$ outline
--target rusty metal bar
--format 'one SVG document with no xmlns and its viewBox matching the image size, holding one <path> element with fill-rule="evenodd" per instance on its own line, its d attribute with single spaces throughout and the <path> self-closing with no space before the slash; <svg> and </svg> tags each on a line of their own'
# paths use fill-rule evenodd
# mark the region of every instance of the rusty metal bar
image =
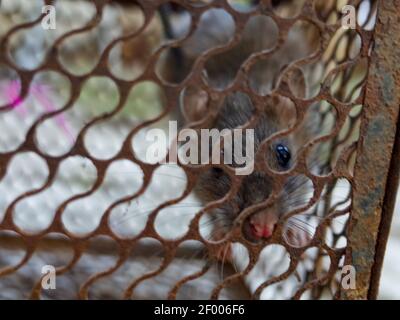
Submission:
<svg viewBox="0 0 400 320">
<path fill-rule="evenodd" d="M 395 206 L 396 198 L 398 193 L 400 178 L 400 123 L 398 120 L 395 146 L 393 150 L 388 180 L 386 188 L 386 192 L 383 204 L 382 213 L 382 217 L 379 229 L 378 239 L 376 249 L 375 262 L 372 270 L 370 290 L 368 294 L 368 299 L 376 299 L 379 291 L 379 283 L 388 239 Z"/>
<path fill-rule="evenodd" d="M 221 249 L 229 248 L 230 242 L 242 244 L 246 250 L 249 263 L 246 269 L 235 269 L 236 265 L 227 263 L 228 272 L 225 277 L 223 273 L 209 297 L 218 298 L 220 292 L 229 289 L 236 293 L 244 290 L 244 297 L 261 298 L 265 289 L 277 284 L 274 294 L 293 279 L 288 279 L 293 274 L 298 280 L 292 295 L 296 299 L 313 290 L 316 294 L 310 298 L 326 298 L 323 294 L 329 290 L 332 297 L 339 297 L 343 299 L 375 299 L 379 288 L 379 279 L 390 227 L 399 174 L 400 126 L 399 121 L 400 92 L 400 0 L 379 1 L 379 14 L 375 32 L 358 25 L 357 30 L 347 30 L 345 33 L 339 20 L 340 11 L 333 5 L 340 2 L 329 1 L 331 5 L 321 9 L 325 14 L 319 14 L 314 0 L 307 0 L 298 15 L 290 18 L 278 16 L 273 7 L 281 2 L 288 6 L 295 1 L 261 1 L 254 11 L 237 12 L 227 0 L 217 0 L 200 6 L 194 5 L 195 1 L 174 0 L 171 4 L 192 16 L 192 30 L 183 37 L 163 44 L 159 11 L 168 0 L 117 0 L 97 1 L 91 0 L 97 15 L 80 29 L 75 29 L 63 35 L 63 41 L 83 33 L 91 32 L 99 26 L 107 3 L 120 2 L 130 14 L 143 15 L 143 27 L 135 26 L 134 19 L 125 22 L 123 34 L 112 40 L 99 55 L 98 65 L 85 76 L 76 75 L 62 65 L 57 57 L 62 51 L 61 41 L 55 42 L 41 68 L 28 72 L 10 60 L 5 49 L 13 49 L 10 39 L 19 29 L 29 29 L 40 23 L 40 17 L 24 25 L 12 25 L 1 40 L 0 62 L 16 72 L 21 82 L 21 100 L 24 100 L 34 75 L 44 70 L 63 74 L 73 86 L 68 102 L 63 107 L 62 114 L 68 112 L 84 90 L 83 81 L 92 77 L 103 76 L 115 82 L 120 100 L 113 112 L 94 116 L 80 128 L 74 145 L 69 153 L 56 157 L 43 151 L 34 140 L 36 128 L 44 121 L 59 114 L 54 112 L 45 113 L 33 123 L 18 149 L 0 151 L 0 181 L 6 176 L 12 157 L 28 150 L 44 158 L 49 170 L 46 182 L 38 189 L 28 190 L 12 199 L 4 210 L 4 219 L 0 221 L 0 231 L 17 231 L 18 237 L 0 235 L 0 249 L 26 251 L 26 258 L 17 266 L 8 266 L 0 270 L 0 293 L 2 292 L 1 281 L 27 264 L 35 262 L 30 259 L 39 248 L 64 256 L 67 248 L 73 249 L 75 256 L 59 273 L 60 275 L 75 271 L 79 258 L 86 253 L 105 256 L 119 255 L 111 268 L 101 272 L 93 271 L 87 279 L 74 278 L 81 288 L 78 295 L 80 298 L 88 298 L 88 292 L 93 283 L 111 275 L 132 258 L 149 258 L 162 248 L 163 264 L 155 272 L 141 274 L 139 279 L 126 278 L 125 297 L 134 297 L 133 291 L 141 282 L 160 276 L 174 260 L 193 255 L 193 246 L 186 246 L 185 241 L 200 241 L 207 255 L 200 259 L 208 263 L 222 264 L 217 255 Z M 187 226 L 189 230 L 179 238 L 168 239 L 156 230 L 156 219 L 160 211 L 184 200 L 191 193 L 200 172 L 184 166 L 181 167 L 187 175 L 187 186 L 180 197 L 163 202 L 148 215 L 146 225 L 138 236 L 127 239 L 112 228 L 111 211 L 122 203 L 129 203 L 144 194 L 152 180 L 159 178 L 153 173 L 158 166 L 139 161 L 130 143 L 139 131 L 168 118 L 180 103 L 178 96 L 192 86 L 204 84 L 200 76 L 208 61 L 235 48 L 252 16 L 263 15 L 269 17 L 279 31 L 278 47 L 268 52 L 255 52 L 243 63 L 232 86 L 220 91 L 209 85 L 201 87 L 213 103 L 233 91 L 247 92 L 259 106 L 267 101 L 259 95 L 255 95 L 245 83 L 249 72 L 259 61 L 266 61 L 288 38 L 288 31 L 298 22 L 307 24 L 315 30 L 309 34 L 320 34 L 318 51 L 302 60 L 302 67 L 322 62 L 322 68 L 333 68 L 326 77 L 324 76 L 315 81 L 317 86 L 322 84 L 320 91 L 313 99 L 305 99 L 290 94 L 290 73 L 296 70 L 298 66 L 292 65 L 282 69 L 281 80 L 274 94 L 295 100 L 296 111 L 301 116 L 312 103 L 328 102 L 333 107 L 324 113 L 335 118 L 335 126 L 329 135 L 315 139 L 314 144 L 324 144 L 334 139 L 328 162 L 332 170 L 327 176 L 311 176 L 315 195 L 311 201 L 325 203 L 326 208 L 312 241 L 300 248 L 292 248 L 283 237 L 282 229 L 265 243 L 250 244 L 240 233 L 229 232 L 227 240 L 229 243 L 228 248 L 206 239 L 200 233 L 200 213 L 199 211 Z M 41 234 L 30 235 L 25 229 L 16 225 L 14 210 L 19 203 L 52 187 L 62 161 L 76 154 L 90 160 L 97 171 L 97 180 L 89 191 L 69 197 L 56 208 L 49 228 Z M 101 122 L 106 122 L 122 111 L 130 88 L 148 81 L 160 87 L 160 91 L 165 92 L 164 111 L 148 121 L 128 126 L 129 135 L 124 137 L 119 153 L 112 158 L 98 159 L 90 153 L 83 140 L 88 130 Z M 64 224 L 62 217 L 68 205 L 82 198 L 89 198 L 104 185 L 108 167 L 119 159 L 130 160 L 145 174 L 139 191 L 111 201 L 103 213 L 100 223 L 93 232 L 83 238 L 75 234 Z M 195 59 L 185 82 L 170 83 L 157 73 L 156 63 L 161 61 L 162 51 L 174 50 L 190 39 L 192 32 L 198 31 L 203 12 L 213 9 L 224 10 L 236 25 L 233 40 L 222 47 L 204 51 Z M 285 255 L 290 255 L 290 267 L 273 277 L 265 271 L 264 282 L 254 289 L 249 285 L 248 276 L 254 268 L 263 268 L 268 263 L 278 270 L 278 263 L 272 263 L 264 257 L 260 262 L 261 251 L 272 244 L 285 246 Z M 142 73 L 130 80 L 123 80 L 111 71 L 108 55 L 120 41 L 129 54 L 119 57 L 127 66 L 133 63 L 147 66 Z M 352 188 L 352 209 L 350 213 L 349 206 L 339 211 L 339 205 L 333 202 L 332 192 L 339 179 L 347 179 Z M 336 276 L 342 266 L 344 252 L 346 252 L 345 264 L 354 265 L 357 272 L 357 288 L 354 290 L 340 289 Z M 167 298 L 176 298 L 177 293 L 188 282 L 201 279 L 203 271 L 178 279 Z M 333 218 L 349 215 L 348 229 L 333 232 Z M 257 160 L 259 166 L 273 178 L 277 185 L 286 182 L 284 175 L 267 170 L 264 159 Z M 305 256 L 312 260 L 313 266 L 308 273 L 300 274 L 297 265 L 302 262 Z M 354 140 L 358 140 L 358 121 L 361 121 L 354 177 L 351 169 Z M 299 160 L 300 164 L 290 175 L 309 174 L 305 157 Z M 158 27 L 153 45 L 147 43 L 153 21 Z M 346 118 L 350 117 L 352 129 L 340 140 Z M 363 104 L 361 120 L 359 116 L 350 116 L 349 111 Z M 32 290 L 30 297 L 40 297 L 40 279 Z M 12 110 L 11 101 L 0 107 L 0 116 Z M 139 243 L 146 237 L 159 241 L 160 246 Z M 243 182 L 239 178 L 233 180 L 230 188 L 234 190 Z M 319 263 L 323 257 L 329 257 L 331 262 L 329 268 Z M 306 255 L 309 248 L 319 248 L 318 256 Z M 337 240 L 343 236 L 347 241 L 346 247 L 337 246 Z M 349 54 L 360 39 L 360 53 Z M 304 146 L 304 156 L 311 153 L 311 143 Z M 333 244 L 326 237 L 328 229 L 331 230 L 334 238 Z M 337 19 L 336 23 L 327 23 L 332 13 Z M 359 88 L 360 94 L 354 101 L 349 100 Z M 294 133 L 294 126 L 281 136 L 284 137 Z M 144 59 L 137 52 L 142 51 L 149 55 L 149 59 Z M 227 287 L 233 283 L 239 283 L 241 289 Z M 211 203 L 202 203 L 202 206 L 212 209 Z M 375 11 L 371 9 L 367 21 L 374 15 Z M 358 6 L 362 1 L 347 1 Z M 376 1 L 370 1 L 371 8 L 375 8 Z M 292 8 L 288 7 L 287 16 L 291 16 Z M 93 242 L 96 236 L 107 236 Z M 64 237 L 51 237 L 50 234 L 58 234 Z M 347 40 L 345 48 L 342 48 L 343 41 Z M 339 160 L 333 161 L 337 152 Z M 331 184 L 326 193 L 322 191 Z M 254 113 L 256 119 L 261 113 Z M 208 117 L 213 113 L 207 110 Z"/>
<path fill-rule="evenodd" d="M 71 240 L 55 236 L 48 236 L 41 239 L 37 246 L 37 249 L 58 252 L 72 248 Z M 112 255 L 116 253 L 114 244 L 110 239 L 104 238 L 106 239 L 98 239 L 85 249 L 86 253 L 105 255 Z M 133 248 L 136 257 L 152 257 L 157 256 L 162 257 L 163 248 L 161 245 L 157 245 L 153 243 L 138 243 Z M 11 235 L 0 235 L 1 249 L 16 250 L 24 250 L 26 249 L 21 238 Z M 180 247 L 175 256 L 176 258 L 185 259 L 192 259 L 197 256 L 195 255 L 202 256 L 206 255 L 206 251 L 186 245 Z"/>
<path fill-rule="evenodd" d="M 370 60 L 369 76 L 367 82 L 364 111 L 353 185 L 354 194 L 351 219 L 348 232 L 348 246 L 346 254 L 345 264 L 354 266 L 357 272 L 356 276 L 357 284 L 354 290 L 341 290 L 341 299 L 357 299 L 376 298 L 379 282 L 379 276 L 389 229 L 396 189 L 396 179 L 392 170 L 397 170 L 398 166 L 395 162 L 397 152 L 393 153 L 400 105 L 400 73 L 398 67 L 400 63 L 400 13 L 398 9 L 400 1 L 396 0 L 380 1 L 378 12 L 377 24 L 375 30 L 375 41 Z"/>
</svg>

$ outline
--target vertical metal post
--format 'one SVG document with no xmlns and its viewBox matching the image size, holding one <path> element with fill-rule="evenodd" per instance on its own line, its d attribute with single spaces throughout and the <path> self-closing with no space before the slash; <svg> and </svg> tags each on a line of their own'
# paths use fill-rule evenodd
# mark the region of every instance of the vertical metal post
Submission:
<svg viewBox="0 0 400 320">
<path fill-rule="evenodd" d="M 348 233 L 348 247 L 346 253 L 345 265 L 354 265 L 356 271 L 356 290 L 341 290 L 340 297 L 344 299 L 359 299 L 376 298 L 380 272 L 391 219 L 397 186 L 397 182 L 391 178 L 398 166 L 394 164 L 399 155 L 394 154 L 394 149 L 400 104 L 400 0 L 379 1 L 377 19 L 374 38 L 374 45 L 371 52 L 369 72 L 367 83 L 361 130 L 361 135 L 358 147 L 358 155 L 354 172 L 352 213 Z"/>
</svg>

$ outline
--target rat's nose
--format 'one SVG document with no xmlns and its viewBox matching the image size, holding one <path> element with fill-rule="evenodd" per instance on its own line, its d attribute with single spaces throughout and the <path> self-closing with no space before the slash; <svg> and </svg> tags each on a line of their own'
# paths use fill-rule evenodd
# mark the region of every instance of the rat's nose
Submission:
<svg viewBox="0 0 400 320">
<path fill-rule="evenodd" d="M 259 224 L 252 222 L 250 222 L 251 230 L 253 234 L 256 238 L 263 238 L 267 239 L 267 238 L 271 237 L 273 230 L 274 227 L 266 224 Z"/>
</svg>

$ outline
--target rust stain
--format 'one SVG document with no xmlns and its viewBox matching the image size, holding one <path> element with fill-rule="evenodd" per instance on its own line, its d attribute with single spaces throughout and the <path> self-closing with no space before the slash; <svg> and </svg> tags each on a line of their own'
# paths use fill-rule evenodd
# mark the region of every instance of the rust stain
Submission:
<svg viewBox="0 0 400 320">
<path fill-rule="evenodd" d="M 368 295 L 371 286 L 378 287 L 379 278 L 374 278 L 375 283 L 371 283 L 371 274 L 375 264 L 378 263 L 381 267 L 381 261 L 376 261 L 378 236 L 387 238 L 388 230 L 384 233 L 379 233 L 382 216 L 382 208 L 385 194 L 389 192 L 387 184 L 391 160 L 393 155 L 393 147 L 395 142 L 400 103 L 400 90 L 396 90 L 400 84 L 400 72 L 392 66 L 400 64 L 400 51 L 398 47 L 400 40 L 400 24 L 391 24 L 391 37 L 387 35 L 388 22 L 400 19 L 400 14 L 396 6 L 396 1 L 385 1 L 379 8 L 377 23 L 374 34 L 375 46 L 370 59 L 370 66 L 365 99 L 365 105 L 361 131 L 361 137 L 358 149 L 358 158 L 356 164 L 353 184 L 354 190 L 352 213 L 349 230 L 349 247 L 346 254 L 346 264 L 354 265 L 357 272 L 357 288 L 353 290 L 342 290 L 341 297 L 347 299 L 359 299 L 376 298 Z M 385 250 L 381 246 L 378 250 Z"/>
</svg>

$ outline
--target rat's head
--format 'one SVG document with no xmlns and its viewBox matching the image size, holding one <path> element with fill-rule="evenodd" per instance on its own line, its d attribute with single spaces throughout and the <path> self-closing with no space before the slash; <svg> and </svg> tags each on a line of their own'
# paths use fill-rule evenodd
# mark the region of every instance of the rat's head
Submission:
<svg viewBox="0 0 400 320">
<path fill-rule="evenodd" d="M 292 210 L 294 206 L 305 204 L 307 200 L 305 195 L 309 192 L 308 179 L 302 176 L 294 176 L 287 179 L 285 186 L 277 196 L 276 200 L 268 207 L 253 213 L 246 219 L 243 225 L 243 232 L 246 238 L 251 241 L 270 238 L 280 218 L 286 213 Z M 212 212 L 216 222 L 215 227 L 223 229 L 221 234 L 225 234 L 232 226 L 234 221 L 242 211 L 251 206 L 264 202 L 272 193 L 274 186 L 274 177 L 262 171 L 258 170 L 257 165 L 255 170 L 249 174 L 242 177 L 241 184 L 237 193 L 228 201 Z M 254 151 L 256 155 L 262 142 L 275 133 L 288 128 L 295 119 L 295 112 L 290 100 L 283 97 L 275 97 L 266 100 L 265 111 L 251 128 L 254 128 Z M 212 127 L 220 130 L 236 128 L 248 122 L 254 113 L 254 107 L 249 97 L 242 93 L 235 93 L 227 96 Z M 273 140 L 268 146 L 265 152 L 265 158 L 269 167 L 273 170 L 279 172 L 289 170 L 294 164 L 297 152 L 307 135 L 300 132 L 298 134 Z M 221 167 L 211 167 L 199 176 L 197 191 L 198 196 L 206 203 L 223 198 L 232 188 L 231 178 Z M 246 150 L 245 146 L 241 150 Z"/>
</svg>

